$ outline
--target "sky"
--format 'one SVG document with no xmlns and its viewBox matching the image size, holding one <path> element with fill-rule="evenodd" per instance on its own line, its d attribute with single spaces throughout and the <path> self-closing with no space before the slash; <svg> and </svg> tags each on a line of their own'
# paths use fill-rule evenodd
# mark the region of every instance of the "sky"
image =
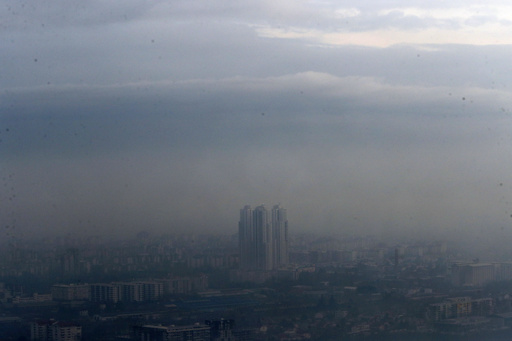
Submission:
<svg viewBox="0 0 512 341">
<path fill-rule="evenodd" d="M 391 235 L 430 239 L 467 237 L 474 241 L 505 244 L 512 241 L 512 90 L 510 60 L 512 49 L 512 6 L 503 1 L 428 1 L 332 1 L 274 0 L 80 1 L 0 1 L 0 202 L 1 239 L 48 235 L 83 234 L 133 235 L 142 230 L 158 233 L 204 232 L 236 234 L 240 208 L 247 204 L 271 206 L 278 203 L 287 208 L 291 233 L 307 232 Z"/>
</svg>

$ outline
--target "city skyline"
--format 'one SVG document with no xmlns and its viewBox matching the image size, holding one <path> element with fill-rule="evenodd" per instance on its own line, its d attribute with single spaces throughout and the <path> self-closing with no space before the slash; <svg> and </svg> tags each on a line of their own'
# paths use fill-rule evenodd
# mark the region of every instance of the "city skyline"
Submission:
<svg viewBox="0 0 512 341">
<path fill-rule="evenodd" d="M 477 1 L 274 0 L 100 1 L 0 1 L 0 287 L 0 339 L 5 340 L 138 340 L 199 338 L 211 341 L 229 340 L 451 339 L 512 338 L 512 97 L 510 58 L 512 51 L 512 5 L 499 0 Z"/>
</svg>

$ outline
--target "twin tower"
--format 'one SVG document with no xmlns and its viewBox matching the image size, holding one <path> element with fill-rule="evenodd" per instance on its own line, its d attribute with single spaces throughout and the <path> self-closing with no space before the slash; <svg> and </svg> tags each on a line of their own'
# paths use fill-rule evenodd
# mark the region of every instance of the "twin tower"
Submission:
<svg viewBox="0 0 512 341">
<path fill-rule="evenodd" d="M 286 210 L 278 205 L 273 206 L 272 210 L 268 211 L 263 204 L 253 209 L 248 204 L 240 210 L 239 233 L 240 267 L 241 270 L 256 271 L 267 271 L 276 270 L 283 266 L 287 265 L 289 261 L 288 250 L 288 224 Z"/>
</svg>

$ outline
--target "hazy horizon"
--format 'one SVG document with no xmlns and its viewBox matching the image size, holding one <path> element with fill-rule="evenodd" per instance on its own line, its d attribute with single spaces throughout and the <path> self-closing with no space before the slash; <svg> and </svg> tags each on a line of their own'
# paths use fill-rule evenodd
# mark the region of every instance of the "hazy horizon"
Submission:
<svg viewBox="0 0 512 341">
<path fill-rule="evenodd" d="M 4 239 L 47 234 L 132 234 L 145 230 L 157 233 L 193 231 L 236 233 L 240 209 L 246 204 L 280 204 L 287 209 L 291 232 L 351 233 L 436 239 L 461 237 L 491 245 L 507 245 L 512 239 L 511 89 L 509 82 L 509 57 L 512 50 L 512 7 L 494 1 L 483 6 L 476 2 L 401 2 L 393 4 L 371 1 L 340 3 L 329 1 L 172 2 L 141 3 L 136 1 L 14 3 L 2 1 L 0 104 L 1 216 Z"/>
</svg>

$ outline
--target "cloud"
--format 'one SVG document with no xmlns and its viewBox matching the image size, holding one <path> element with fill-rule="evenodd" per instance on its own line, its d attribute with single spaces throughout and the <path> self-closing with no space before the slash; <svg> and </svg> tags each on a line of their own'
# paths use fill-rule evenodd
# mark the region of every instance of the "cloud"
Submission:
<svg viewBox="0 0 512 341">
<path fill-rule="evenodd" d="M 311 26 L 307 24 L 303 25 L 297 23 L 286 25 L 267 24 L 256 27 L 258 34 L 263 37 L 285 39 L 299 39 L 314 43 L 329 45 L 356 45 L 378 47 L 387 47 L 399 44 L 423 45 L 432 44 L 507 45 L 512 43 L 510 37 L 512 28 L 508 13 L 512 13 L 512 6 L 466 6 L 462 7 L 421 7 L 383 8 L 376 10 L 367 9 L 362 11 L 356 8 L 336 10 L 334 14 L 325 14 L 326 25 Z M 346 21 L 349 17 L 350 22 Z"/>
<path fill-rule="evenodd" d="M 466 25 L 455 29 L 431 27 L 422 29 L 411 29 L 387 28 L 374 30 L 356 31 L 336 31 L 334 32 L 295 27 L 287 28 L 263 27 L 258 28 L 257 31 L 260 36 L 268 38 L 287 39 L 300 39 L 308 42 L 334 46 L 347 45 L 355 45 L 384 48 L 399 44 L 420 45 L 439 45 L 454 44 L 477 45 L 508 45 L 512 44 L 512 28 L 509 24 L 494 23 L 489 24 L 482 24 L 476 27 Z"/>
<path fill-rule="evenodd" d="M 411 16 L 423 19 L 433 19 L 437 21 L 442 20 L 457 22 L 464 22 L 472 19 L 473 18 L 487 18 L 491 21 L 507 20 L 512 12 L 512 6 L 501 5 L 474 5 L 470 4 L 467 6 L 459 6 L 433 7 L 400 7 L 383 9 L 378 12 L 379 15 L 384 16 L 394 13 L 400 13 L 401 16 L 406 17 Z"/>
<path fill-rule="evenodd" d="M 5 32 L 21 31 L 24 32 L 36 30 L 40 32 L 45 30 L 60 29 L 67 29 L 71 27 L 77 27 L 106 26 L 118 23 L 126 22 L 143 17 L 155 5 L 150 5 L 131 0 L 125 1 L 110 1 L 107 3 L 100 1 L 90 1 L 86 2 L 57 0 L 53 1 L 23 2 L 1 1 L 0 6 L 6 10 L 1 12 L 2 26 Z"/>
<path fill-rule="evenodd" d="M 446 115 L 450 112 L 461 111 L 462 115 L 480 116 L 479 111 L 484 110 L 488 113 L 501 113 L 503 108 L 510 108 L 509 91 L 505 89 L 495 89 L 474 85 L 439 85 L 405 84 L 391 82 L 387 79 L 361 76 L 348 76 L 342 77 L 322 72 L 308 71 L 278 76 L 260 77 L 232 77 L 221 79 L 201 79 L 177 81 L 142 81 L 116 85 L 85 85 L 39 86 L 28 88 L 11 89 L 2 96 L 2 107 L 7 112 L 12 111 L 12 117 L 49 116 L 59 117 L 65 115 L 71 118 L 108 117 L 119 115 L 136 118 L 144 108 L 149 108 L 150 112 L 169 115 L 173 117 L 201 117 L 211 115 L 231 116 L 261 113 L 297 116 L 323 113 L 372 113 L 385 116 L 389 113 L 407 115 L 410 108 L 417 108 L 410 116 L 421 114 L 436 116 Z M 101 114 L 101 108 L 109 107 L 107 112 Z"/>
</svg>

